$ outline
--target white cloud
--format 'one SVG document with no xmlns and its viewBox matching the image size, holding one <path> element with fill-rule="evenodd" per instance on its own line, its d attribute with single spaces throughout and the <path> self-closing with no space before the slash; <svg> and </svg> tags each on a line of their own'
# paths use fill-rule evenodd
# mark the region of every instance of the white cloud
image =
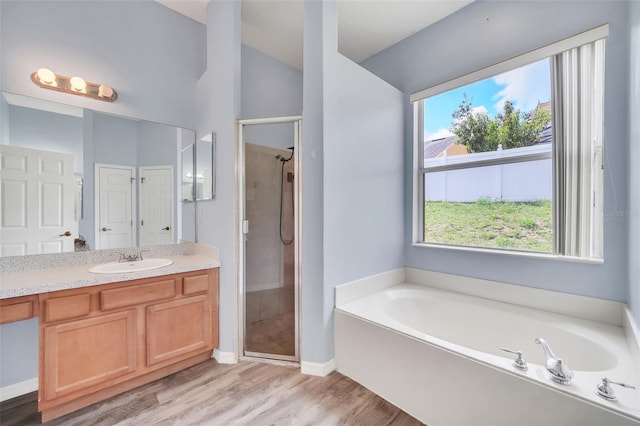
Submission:
<svg viewBox="0 0 640 426">
<path fill-rule="evenodd" d="M 454 133 L 450 132 L 448 129 L 442 128 L 434 132 L 425 132 L 424 137 L 424 141 L 428 141 L 445 138 L 446 137 L 454 136 Z"/>
<path fill-rule="evenodd" d="M 490 115 L 489 112 L 485 106 L 481 105 L 471 109 L 471 115 L 475 117 L 477 117 L 480 115 Z M 462 121 L 460 120 L 464 120 L 467 118 L 454 118 L 453 120 L 453 124 L 456 125 Z M 444 129 L 439 130 L 440 131 Z"/>
<path fill-rule="evenodd" d="M 544 102 L 549 100 L 550 94 L 550 88 L 549 65 L 548 60 L 544 60 L 504 73 L 493 78 L 494 82 L 501 86 L 505 87 L 495 95 L 496 102 L 495 109 L 499 112 L 503 110 L 504 101 L 509 100 L 513 102 L 515 107 L 524 112 L 533 110 L 539 102 Z"/>
<path fill-rule="evenodd" d="M 481 105 L 480 106 L 474 107 L 471 112 L 474 116 L 483 115 L 489 115 L 489 112 L 485 106 Z"/>
</svg>

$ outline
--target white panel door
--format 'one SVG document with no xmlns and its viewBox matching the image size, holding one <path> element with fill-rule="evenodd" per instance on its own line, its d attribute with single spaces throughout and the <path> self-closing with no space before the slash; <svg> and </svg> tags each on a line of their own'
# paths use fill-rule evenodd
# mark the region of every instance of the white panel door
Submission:
<svg viewBox="0 0 640 426">
<path fill-rule="evenodd" d="M 134 227 L 135 205 L 135 188 L 134 184 L 136 175 L 135 168 L 124 166 L 100 164 L 96 164 L 96 236 L 96 249 L 109 249 L 136 246 L 136 235 Z"/>
<path fill-rule="evenodd" d="M 149 245 L 170 244 L 174 242 L 174 185 L 173 168 L 169 166 L 159 166 L 155 167 L 140 167 L 140 245 L 145 246 Z"/>
<path fill-rule="evenodd" d="M 0 144 L 0 255 L 7 256 L 31 254 L 69 252 L 74 250 L 74 239 L 78 234 L 78 223 L 75 217 L 75 199 L 76 187 L 73 167 L 74 161 L 72 155 Z"/>
</svg>

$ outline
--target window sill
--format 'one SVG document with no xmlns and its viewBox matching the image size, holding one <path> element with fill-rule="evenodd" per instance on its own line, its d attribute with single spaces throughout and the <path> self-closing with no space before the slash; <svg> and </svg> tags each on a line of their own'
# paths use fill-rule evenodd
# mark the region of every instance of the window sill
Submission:
<svg viewBox="0 0 640 426">
<path fill-rule="evenodd" d="M 427 243 L 421 243 L 413 242 L 412 247 L 466 252 L 473 253 L 480 253 L 498 255 L 502 255 L 526 258 L 558 261 L 583 263 L 599 265 L 604 264 L 604 259 L 574 257 L 551 254 L 532 252 L 509 250 L 461 246 L 439 244 Z"/>
</svg>

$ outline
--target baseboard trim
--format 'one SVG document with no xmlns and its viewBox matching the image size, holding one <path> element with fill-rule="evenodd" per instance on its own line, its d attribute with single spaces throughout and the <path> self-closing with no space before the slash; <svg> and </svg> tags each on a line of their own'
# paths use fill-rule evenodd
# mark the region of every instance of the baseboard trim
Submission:
<svg viewBox="0 0 640 426">
<path fill-rule="evenodd" d="M 30 379 L 10 385 L 0 388 L 0 403 L 22 395 L 38 390 L 39 383 L 37 377 Z"/>
<path fill-rule="evenodd" d="M 334 358 L 324 363 L 316 363 L 305 361 L 301 361 L 301 373 L 304 374 L 323 377 L 328 375 L 336 369 L 336 363 L 335 358 Z"/>
<path fill-rule="evenodd" d="M 234 352 L 224 352 L 217 350 L 219 349 L 214 349 L 213 356 L 219 364 L 235 364 L 239 361 L 236 358 L 236 357 Z"/>
</svg>

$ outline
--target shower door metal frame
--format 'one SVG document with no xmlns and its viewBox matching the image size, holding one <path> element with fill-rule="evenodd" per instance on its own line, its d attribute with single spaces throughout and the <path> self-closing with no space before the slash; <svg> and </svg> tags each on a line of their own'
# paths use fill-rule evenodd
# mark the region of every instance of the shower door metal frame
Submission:
<svg viewBox="0 0 640 426">
<path fill-rule="evenodd" d="M 302 200 L 301 191 L 302 187 L 300 153 L 302 146 L 302 116 L 288 116 L 282 117 L 255 119 L 245 119 L 237 121 L 237 202 L 237 218 L 236 257 L 238 261 L 236 299 L 237 314 L 236 353 L 238 357 L 261 358 L 275 360 L 300 362 L 300 329 L 301 272 L 300 261 L 302 220 L 301 222 Z M 249 225 L 246 216 L 246 193 L 245 189 L 246 179 L 246 168 L 244 133 L 244 126 L 275 124 L 292 122 L 294 134 L 293 154 L 294 166 L 294 186 L 293 190 L 294 202 L 294 337 L 294 356 L 245 351 L 246 317 L 246 300 L 245 296 L 246 282 L 246 237 Z"/>
</svg>

